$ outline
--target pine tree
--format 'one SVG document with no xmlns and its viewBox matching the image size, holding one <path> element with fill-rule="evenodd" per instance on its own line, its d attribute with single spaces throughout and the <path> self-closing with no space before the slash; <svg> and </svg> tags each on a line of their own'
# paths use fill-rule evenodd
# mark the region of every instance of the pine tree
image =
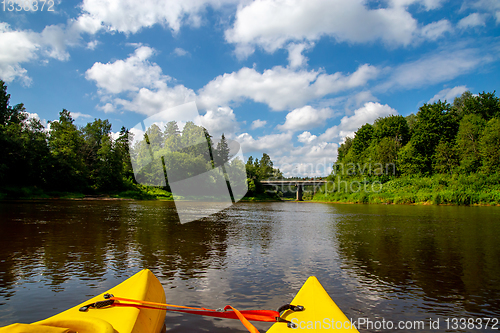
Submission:
<svg viewBox="0 0 500 333">
<path fill-rule="evenodd" d="M 230 154 L 230 150 L 226 139 L 225 138 L 224 134 L 222 134 L 221 139 L 217 144 L 216 151 L 216 157 L 217 155 L 216 163 L 217 165 L 221 165 L 225 163 L 229 160 Z"/>
</svg>

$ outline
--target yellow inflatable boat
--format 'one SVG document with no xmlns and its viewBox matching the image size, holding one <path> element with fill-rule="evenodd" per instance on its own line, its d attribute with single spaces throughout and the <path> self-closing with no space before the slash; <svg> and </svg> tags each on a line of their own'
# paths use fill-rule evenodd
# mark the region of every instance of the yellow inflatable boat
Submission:
<svg viewBox="0 0 500 333">
<path fill-rule="evenodd" d="M 157 333 L 162 330 L 166 314 L 166 310 L 149 309 L 130 307 L 115 307 L 111 306 L 105 309 L 96 309 L 90 308 L 85 311 L 79 311 L 84 307 L 97 302 L 103 302 L 105 294 L 124 295 L 134 299 L 161 303 L 165 303 L 165 293 L 162 285 L 150 270 L 145 269 L 139 272 L 108 291 L 72 308 L 47 319 L 31 324 L 14 324 L 0 329 L 0 333 L 29 333 L 33 332 L 44 333 L 69 333 L 73 332 L 84 333 L 150 333 Z"/>
<path fill-rule="evenodd" d="M 46 333 L 126 333 L 130 332 L 141 333 L 160 333 L 164 327 L 166 311 L 174 311 L 225 318 L 240 319 L 247 329 L 251 332 L 259 332 L 247 320 L 254 320 L 270 322 L 274 322 L 267 333 L 280 333 L 297 331 L 314 332 L 319 331 L 358 332 L 348 319 L 330 297 L 315 277 L 309 277 L 290 304 L 283 305 L 278 311 L 264 310 L 253 310 L 239 311 L 229 306 L 222 310 L 215 310 L 203 308 L 196 308 L 165 304 L 165 295 L 163 287 L 151 271 L 145 269 L 110 290 L 66 311 L 44 320 L 30 324 L 14 324 L 0 329 L 0 333 L 29 333 L 33 332 Z"/>
<path fill-rule="evenodd" d="M 286 332 L 291 333 L 295 331 L 312 332 L 326 331 L 343 332 L 358 332 L 358 331 L 331 298 L 322 286 L 316 277 L 311 276 L 306 281 L 292 301 L 291 304 L 296 307 L 301 306 L 300 311 L 291 311 L 294 309 L 289 309 L 281 313 L 281 318 L 292 323 L 278 322 L 273 324 L 267 333 L 282 333 Z"/>
</svg>

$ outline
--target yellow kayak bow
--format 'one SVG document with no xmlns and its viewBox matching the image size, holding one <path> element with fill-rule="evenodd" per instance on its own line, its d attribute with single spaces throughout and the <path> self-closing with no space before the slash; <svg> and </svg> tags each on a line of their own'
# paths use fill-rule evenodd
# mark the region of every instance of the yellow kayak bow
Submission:
<svg viewBox="0 0 500 333">
<path fill-rule="evenodd" d="M 194 309 L 192 308 L 165 304 L 165 293 L 162 285 L 150 270 L 144 269 L 108 291 L 70 309 L 47 319 L 31 324 L 14 324 L 0 329 L 0 333 L 29 333 L 33 332 L 46 333 L 69 333 L 73 332 L 84 333 L 157 333 L 161 332 L 164 325 L 166 310 L 160 307 L 151 307 L 151 305 L 175 306 L 179 308 Z M 316 277 L 310 276 L 292 301 L 291 305 L 287 305 L 278 311 L 258 310 L 253 312 L 263 311 L 275 312 L 279 317 L 267 332 L 272 333 L 290 333 L 294 331 L 300 331 L 313 332 L 334 329 L 341 332 L 358 332 L 348 319 L 331 298 L 319 282 Z M 108 306 L 113 303 L 113 298 L 120 299 L 111 295 L 121 295 L 142 304 L 128 307 L 116 306 Z M 258 332 L 246 319 L 257 320 L 250 317 L 252 310 L 240 312 L 230 307 L 236 314 L 248 314 L 248 318 L 240 318 L 250 332 Z M 214 310 L 200 308 L 206 313 Z M 110 302 L 105 300 L 112 296 Z"/>
</svg>

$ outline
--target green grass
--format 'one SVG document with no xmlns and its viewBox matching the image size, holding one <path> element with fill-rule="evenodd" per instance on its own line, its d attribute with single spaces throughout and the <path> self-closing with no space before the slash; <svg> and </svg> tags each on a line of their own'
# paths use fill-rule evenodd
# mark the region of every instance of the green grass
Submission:
<svg viewBox="0 0 500 333">
<path fill-rule="evenodd" d="M 70 192 L 44 191 L 35 187 L 4 187 L 0 189 L 0 200 L 9 200 L 44 199 L 81 199 L 86 197 L 85 193 Z M 138 200 L 173 200 L 173 197 L 171 193 L 163 189 L 154 187 L 148 187 L 136 184 L 129 184 L 128 189 L 124 191 L 112 193 L 92 193 L 92 196 L 107 198 L 133 199 Z"/>
<path fill-rule="evenodd" d="M 399 204 L 425 204 L 448 205 L 500 205 L 500 174 L 489 175 L 479 174 L 466 175 L 456 175 L 452 176 L 444 175 L 436 175 L 429 177 L 406 177 L 394 178 L 382 184 L 380 191 L 366 191 L 362 188 L 359 192 L 343 188 L 338 191 L 334 191 L 330 188 L 327 192 L 323 191 L 316 194 L 312 200 L 317 201 L 337 202 L 354 203 Z M 373 181 L 368 180 L 368 184 L 372 184 Z"/>
<path fill-rule="evenodd" d="M 273 193 L 266 193 L 268 192 L 264 193 L 251 194 L 248 196 L 243 197 L 240 201 L 247 202 L 251 202 L 270 201 L 281 201 L 282 199 L 277 194 Z"/>
</svg>

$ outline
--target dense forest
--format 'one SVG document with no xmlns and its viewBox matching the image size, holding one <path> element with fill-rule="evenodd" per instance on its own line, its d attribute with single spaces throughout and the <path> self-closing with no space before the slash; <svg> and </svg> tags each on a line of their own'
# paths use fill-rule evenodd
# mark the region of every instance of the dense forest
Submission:
<svg viewBox="0 0 500 333">
<path fill-rule="evenodd" d="M 500 204 L 500 100 L 494 92 L 475 95 L 467 91 L 455 99 L 453 104 L 440 101 L 422 106 L 416 115 L 383 117 L 359 128 L 353 138 L 347 137 L 338 150 L 338 156 L 327 186 L 314 195 L 314 200 L 347 202 L 465 204 Z M 6 84 L 0 80 L 0 198 L 65 196 L 69 197 L 102 194 L 111 194 L 115 196 L 148 199 L 158 198 L 172 199 L 167 176 L 162 183 L 159 179 L 166 175 L 166 170 L 182 170 L 186 174 L 176 177 L 187 178 L 228 162 L 231 154 L 231 142 L 223 136 L 215 141 L 205 128 L 188 122 L 180 132 L 176 122 L 168 122 L 164 129 L 157 126 L 150 127 L 141 140 L 134 140 L 133 135 L 125 127 L 113 135 L 110 121 L 97 119 L 81 127 L 77 126 L 69 111 L 61 110 L 58 120 L 50 122 L 46 128 L 39 120 L 30 116 L 22 103 L 11 107 Z M 226 178 L 242 178 L 241 171 L 246 172 L 247 197 L 260 199 L 275 196 L 281 193 L 267 193 L 260 180 L 283 177 L 281 171 L 274 167 L 270 156 L 264 153 L 261 159 L 250 156 L 243 168 L 243 161 L 235 159 L 228 164 Z M 211 149 L 202 149 L 196 144 L 202 138 L 210 143 Z M 150 151 L 149 147 L 156 147 L 154 164 L 147 161 Z M 224 177 L 223 173 L 207 178 L 206 183 Z M 134 176 L 133 163 L 142 170 Z"/>
<path fill-rule="evenodd" d="M 5 83 L 0 80 L 0 176 L 1 192 L 3 198 L 41 196 L 47 193 L 57 196 L 64 192 L 93 194 L 105 192 L 115 192 L 136 189 L 131 182 L 133 174 L 129 156 L 129 132 L 123 127 L 115 141 L 111 135 L 111 125 L 108 120 L 97 119 L 83 127 L 79 128 L 74 124 L 74 120 L 68 110 L 61 110 L 59 120 L 48 123 L 48 129 L 43 126 L 39 119 L 31 117 L 22 103 L 11 107 L 9 102 L 10 98 Z"/>
<path fill-rule="evenodd" d="M 279 169 L 274 167 L 273 163 L 269 155 L 264 152 L 261 159 L 256 158 L 254 159 L 252 155 L 248 159 L 246 165 L 247 178 L 248 190 L 247 197 L 260 199 L 269 198 L 275 198 L 282 195 L 282 193 L 274 192 L 269 188 L 265 188 L 261 183 L 262 180 L 273 179 L 283 179 L 283 174 Z"/>
<path fill-rule="evenodd" d="M 39 120 L 30 116 L 23 104 L 9 105 L 10 97 L 4 82 L 0 80 L 0 198 L 66 196 L 70 197 L 103 194 L 112 194 L 116 196 L 149 199 L 155 198 L 172 199 L 168 179 L 157 179 L 165 176 L 164 170 L 182 170 L 182 174 L 173 175 L 179 178 L 188 178 L 212 169 L 216 166 L 226 163 L 227 167 L 225 171 L 230 179 L 246 179 L 250 195 L 259 195 L 264 192 L 259 180 L 273 174 L 272 162 L 268 155 L 264 154 L 261 160 L 250 158 L 246 166 L 240 159 L 234 159 L 228 163 L 231 148 L 223 134 L 220 140 L 213 140 L 206 129 L 188 121 L 181 132 L 176 122 L 168 122 L 163 130 L 155 125 L 148 128 L 143 138 L 134 141 L 133 135 L 124 126 L 118 134 L 112 135 L 111 124 L 108 120 L 97 119 L 79 128 L 68 110 L 61 110 L 58 120 L 50 122 L 46 129 Z M 215 181 L 214 177 L 224 177 L 223 174 L 211 174 L 211 177 L 205 177 L 206 182 Z M 147 161 L 152 150 L 157 158 L 153 162 Z M 132 162 L 140 172 L 135 176 Z M 201 138 L 205 140 L 205 144 L 199 144 Z M 211 149 L 207 149 L 206 141 L 210 144 Z M 244 173 L 248 169 L 248 180 Z M 232 184 L 239 187 L 243 184 Z M 153 172 L 160 168 L 161 172 Z M 211 184 L 196 184 L 202 186 Z"/>
<path fill-rule="evenodd" d="M 500 204 L 500 101 L 494 92 L 475 95 L 468 91 L 455 99 L 452 104 L 440 101 L 422 106 L 416 115 L 412 114 L 406 117 L 395 115 L 377 119 L 373 125 L 367 123 L 357 130 L 353 138 L 348 137 L 338 150 L 338 156 L 333 172 L 329 177 L 330 183 L 322 192 L 316 195 L 315 200 L 359 202 L 462 204 Z"/>
</svg>

